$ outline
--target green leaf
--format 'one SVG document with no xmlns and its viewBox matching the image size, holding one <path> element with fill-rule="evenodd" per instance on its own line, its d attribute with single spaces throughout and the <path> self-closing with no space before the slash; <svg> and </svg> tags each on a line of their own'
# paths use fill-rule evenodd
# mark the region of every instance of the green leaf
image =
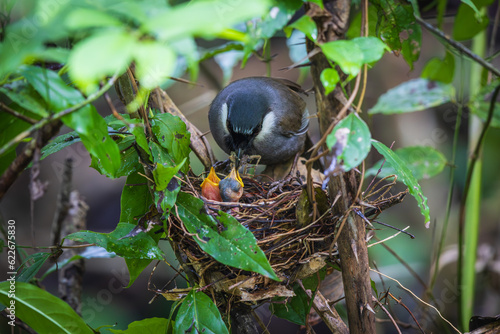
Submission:
<svg viewBox="0 0 500 334">
<path fill-rule="evenodd" d="M 321 45 L 320 46 L 324 54 L 341 68 L 343 72 L 354 76 L 358 74 L 362 65 L 374 63 L 382 57 L 387 47 L 379 38 L 373 37 L 359 37 L 352 40 L 341 40 L 329 42 Z"/>
<path fill-rule="evenodd" d="M 340 77 L 338 73 L 335 69 L 331 68 L 328 68 L 323 70 L 320 76 L 320 79 L 323 86 L 325 90 L 325 95 L 327 95 L 332 92 L 333 92 L 337 84 L 340 80 Z"/>
<path fill-rule="evenodd" d="M 263 0 L 258 0 L 250 1 L 240 0 L 232 1 L 230 5 L 214 0 L 208 0 L 206 1 L 196 1 L 178 5 L 169 10 L 161 10 L 154 16 L 149 19 L 142 27 L 146 32 L 153 33 L 161 41 L 172 41 L 191 36 L 198 36 L 212 38 L 225 29 L 230 28 L 235 24 L 256 17 L 260 17 L 269 10 L 269 1 Z"/>
<path fill-rule="evenodd" d="M 405 60 L 409 65 L 413 70 L 413 63 L 419 58 L 421 45 L 421 36 L 422 34 L 420 25 L 415 20 L 413 7 L 405 1 L 395 0 L 375 0 L 370 3 L 375 5 L 378 10 L 379 15 L 379 19 L 377 20 L 379 36 L 392 50 L 401 52 Z"/>
<path fill-rule="evenodd" d="M 135 281 L 138 277 L 151 262 L 153 260 L 147 259 L 124 258 L 129 272 L 129 284 L 125 287 L 129 288 Z M 156 226 L 152 231 L 148 232 L 156 243 L 157 244 L 162 236 L 164 236 L 164 233 L 159 233 L 161 227 Z"/>
<path fill-rule="evenodd" d="M 145 259 L 133 259 L 125 258 L 126 265 L 129 272 L 129 282 L 127 286 L 125 287 L 129 288 L 135 281 L 144 270 L 152 261 L 153 260 Z"/>
<path fill-rule="evenodd" d="M 123 23 L 114 17 L 101 10 L 90 8 L 74 8 L 66 18 L 65 23 L 68 28 L 72 30 L 81 31 L 88 28 L 101 27 L 118 27 L 123 25 Z"/>
<path fill-rule="evenodd" d="M 20 267 L 23 270 L 18 269 L 18 274 L 16 277 L 16 282 L 29 282 L 39 271 L 48 258 L 52 255 L 50 254 L 52 253 L 43 252 L 37 253 L 31 255 L 24 260 Z"/>
<path fill-rule="evenodd" d="M 271 303 L 271 310 L 274 315 L 280 318 L 285 319 L 291 322 L 296 324 L 306 326 L 306 321 L 307 315 L 308 315 L 312 305 L 312 301 L 298 284 L 295 284 L 293 289 L 295 296 L 289 299 L 285 304 L 279 303 Z"/>
<path fill-rule="evenodd" d="M 184 159 L 188 158 L 187 162 L 181 168 L 182 173 L 187 173 L 189 169 L 190 135 L 186 128 L 186 124 L 178 117 L 167 113 L 155 115 L 151 120 L 152 130 L 161 146 L 167 149 L 168 153 L 173 159 L 176 165 L 183 163 Z"/>
<path fill-rule="evenodd" d="M 428 179 L 433 177 L 442 172 L 447 163 L 445 156 L 440 152 L 432 147 L 424 146 L 412 146 L 395 150 L 394 152 L 401 160 L 405 162 L 407 166 L 417 180 Z M 385 163 L 378 177 L 382 178 L 389 175 L 398 174 L 392 166 Z M 384 160 L 380 160 L 372 167 L 366 171 L 365 176 L 376 175 Z"/>
<path fill-rule="evenodd" d="M 115 28 L 107 30 L 102 30 L 75 45 L 68 60 L 68 69 L 70 77 L 75 84 L 83 91 L 88 94 L 96 90 L 99 82 L 103 77 L 123 72 L 132 61 L 134 53 L 137 52 L 137 41 L 135 37 L 128 32 L 120 28 Z"/>
<path fill-rule="evenodd" d="M 98 161 L 101 168 L 99 171 L 103 174 L 111 178 L 120 177 L 119 171 L 121 164 L 120 150 L 116 142 L 109 136 L 107 126 L 105 121 L 97 112 L 93 105 L 87 105 L 81 109 L 62 118 L 63 122 L 68 126 L 74 129 L 79 135 L 84 145 L 90 154 Z"/>
<path fill-rule="evenodd" d="M 12 101 L 29 112 L 39 117 L 37 119 L 48 116 L 49 114 L 46 109 L 45 103 L 40 96 L 31 86 L 20 80 L 9 84 L 3 85 L 0 89 L 0 93 L 4 94 Z"/>
<path fill-rule="evenodd" d="M 315 41 L 316 41 L 317 37 L 317 28 L 316 24 L 311 17 L 307 15 L 304 15 L 297 20 L 293 22 L 285 28 L 285 32 L 287 32 L 287 35 L 291 35 L 291 33 L 290 29 L 296 29 L 304 33 L 310 40 Z"/>
<path fill-rule="evenodd" d="M 265 255 L 259 247 L 253 234 L 243 226 L 233 217 L 223 211 L 219 211 L 219 215 L 216 219 L 213 217 L 204 213 L 204 206 L 203 201 L 188 194 L 182 192 L 178 194 L 177 207 L 179 216 L 186 228 L 189 232 L 198 235 L 193 238 L 203 250 L 221 263 L 241 269 L 256 272 L 275 280 L 279 280 L 270 265 Z"/>
<path fill-rule="evenodd" d="M 144 88 L 148 89 L 152 89 L 158 86 L 168 79 L 168 76 L 171 75 L 174 70 L 176 63 L 176 56 L 170 47 L 154 41 L 139 41 L 133 54 L 136 65 L 136 71 L 137 77 Z"/>
<path fill-rule="evenodd" d="M 78 142 L 81 142 L 81 139 L 75 131 L 59 136 L 51 140 L 47 145 L 42 148 L 41 153 L 41 159 L 44 159 L 50 155 L 55 153 L 65 148 L 66 147 Z"/>
<path fill-rule="evenodd" d="M 346 35 L 348 39 L 352 39 L 361 36 L 361 32 L 362 12 L 358 10 L 351 20 L 348 31 L 347 31 Z M 375 36 L 378 29 L 377 22 L 378 24 L 378 13 L 376 7 L 370 4 L 368 10 L 369 36 Z"/>
<path fill-rule="evenodd" d="M 443 83 L 448 84 L 452 83 L 454 75 L 455 67 L 455 58 L 451 52 L 446 52 L 446 55 L 444 59 L 442 59 L 435 57 L 429 60 L 422 71 L 421 77 L 433 81 L 438 81 Z"/>
<path fill-rule="evenodd" d="M 70 86 L 65 82 L 62 79 L 56 72 L 36 66 L 22 66 L 21 73 L 29 83 L 38 93 L 46 103 L 49 109 L 54 112 L 59 112 L 71 107 L 76 104 L 84 101 L 84 98 L 79 91 Z"/>
<path fill-rule="evenodd" d="M 164 187 L 163 190 L 154 191 L 154 203 L 156 203 L 156 208 L 161 207 L 164 213 L 168 212 L 175 204 L 180 188 L 179 181 L 175 178 L 168 176 L 175 170 L 179 171 L 177 167 L 182 168 L 186 160 L 176 167 L 172 157 L 165 148 L 159 145 L 154 142 L 150 142 L 151 150 L 157 173 L 157 178 L 156 183 L 160 184 L 160 188 Z"/>
<path fill-rule="evenodd" d="M 136 259 L 163 260 L 164 256 L 162 250 L 157 246 L 157 242 L 148 234 L 142 231 L 133 236 L 128 236 L 136 226 L 136 225 L 124 223 L 119 223 L 114 231 L 109 233 L 101 233 L 90 231 L 81 231 L 68 235 L 66 238 L 80 242 L 91 243 L 104 248 L 109 252 L 115 252 L 118 256 L 131 259 Z"/>
<path fill-rule="evenodd" d="M 183 301 L 179 309 L 177 316 L 175 320 L 174 333 L 181 334 L 192 332 L 200 333 L 229 334 L 229 332 L 222 319 L 219 311 L 216 306 L 210 298 L 202 292 L 196 292 L 195 290 L 191 290 Z"/>
<path fill-rule="evenodd" d="M 160 334 L 161 333 L 166 333 L 168 323 L 168 319 L 162 318 L 158 318 L 149 318 L 133 322 L 129 324 L 127 329 L 125 330 L 108 329 L 111 333 L 116 334 L 145 334 L 152 333 L 150 334 L 156 333 Z"/>
<path fill-rule="evenodd" d="M 337 124 L 327 138 L 326 143 L 330 150 L 334 149 L 334 153 L 338 161 L 343 161 L 343 170 L 348 171 L 358 166 L 367 156 L 371 148 L 371 134 L 367 125 L 356 113 L 351 113 Z"/>
<path fill-rule="evenodd" d="M 461 0 L 462 3 L 467 5 L 474 11 L 476 15 L 480 15 L 480 13 L 478 9 L 474 3 L 470 0 Z"/>
<path fill-rule="evenodd" d="M 15 309 L 15 315 L 38 333 L 64 333 L 71 334 L 75 333 L 88 334 L 94 333 L 85 323 L 79 315 L 65 302 L 54 296 L 48 292 L 28 283 L 20 282 L 15 282 L 15 293 L 10 295 L 11 282 L 5 281 L 0 283 L 0 302 L 5 305 L 11 305 L 14 301 Z"/>
<path fill-rule="evenodd" d="M 151 195 L 149 191 L 146 178 L 138 173 L 133 173 L 127 177 L 121 196 L 120 207 L 121 207 L 120 214 L 120 222 L 122 222 L 136 225 L 140 217 L 147 213 L 152 203 Z"/>
<path fill-rule="evenodd" d="M 495 88 L 500 84 L 500 80 L 495 80 L 490 84 L 481 89 L 469 102 L 468 106 L 471 112 L 479 117 L 481 120 L 486 121 L 488 116 L 492 95 Z M 491 126 L 496 128 L 500 128 L 500 102 L 495 102 L 492 119 L 490 125 Z"/>
<path fill-rule="evenodd" d="M 92 156 L 92 161 L 90 167 L 94 168 L 100 173 L 109 177 L 117 178 L 129 175 L 143 169 L 139 161 L 139 157 L 136 149 L 134 148 L 135 140 L 133 136 L 128 135 L 123 138 L 117 139 L 117 143 L 120 154 L 119 161 L 119 168 L 113 175 L 109 175 L 105 169 L 102 164 L 102 160 L 99 160 Z"/>
<path fill-rule="evenodd" d="M 477 8 L 473 9 L 469 4 L 462 3 L 459 7 L 454 21 L 452 37 L 458 41 L 462 41 L 471 39 L 486 28 L 489 24 L 489 19 L 486 13 L 477 12 Z"/>
<path fill-rule="evenodd" d="M 393 151 L 383 144 L 375 140 L 371 140 L 373 145 L 382 156 L 386 159 L 386 163 L 390 164 L 394 169 L 399 181 L 403 182 L 408 188 L 409 192 L 416 200 L 421 212 L 425 219 L 425 225 L 428 229 L 430 222 L 430 215 L 429 208 L 427 204 L 427 199 L 424 195 L 418 182 L 404 160 L 400 159 Z"/>
<path fill-rule="evenodd" d="M 259 32 L 258 37 L 261 38 L 268 39 L 274 36 L 278 30 L 281 30 L 290 20 L 296 11 L 301 7 L 302 3 L 300 0 L 296 0 L 290 1 L 276 2 L 274 7 L 272 7 L 269 11 L 264 17 L 262 21 L 257 23 Z"/>
<path fill-rule="evenodd" d="M 77 132 L 86 148 L 92 156 L 99 160 L 106 175 L 113 177 L 120 166 L 120 153 L 117 145 L 108 134 L 107 126 L 104 120 L 97 112 L 94 106 L 90 105 L 86 105 L 79 110 L 63 117 L 62 121 Z M 23 67 L 22 73 L 26 79 L 41 96 L 52 110 L 56 112 L 64 110 L 85 100 L 79 91 L 67 85 L 55 72 L 42 68 L 31 66 Z"/>
<path fill-rule="evenodd" d="M 420 78 L 411 80 L 403 83 L 396 87 L 391 89 L 381 96 L 374 107 L 369 110 L 370 115 L 379 113 L 386 114 L 397 114 L 423 110 L 443 104 L 454 100 L 455 94 L 455 88 L 450 84 L 445 84 Z"/>
<path fill-rule="evenodd" d="M 162 191 L 166 189 L 169 185 L 173 177 L 178 173 L 180 169 L 184 164 L 188 158 L 185 158 L 181 163 L 174 167 L 167 167 L 162 164 L 157 163 L 153 170 L 153 174 L 156 186 L 156 191 Z"/>
</svg>

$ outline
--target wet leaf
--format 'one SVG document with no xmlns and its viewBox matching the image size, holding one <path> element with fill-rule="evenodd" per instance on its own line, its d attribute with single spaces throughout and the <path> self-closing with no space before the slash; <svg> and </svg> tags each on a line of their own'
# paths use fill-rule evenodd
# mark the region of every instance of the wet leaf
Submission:
<svg viewBox="0 0 500 334">
<path fill-rule="evenodd" d="M 156 114 L 151 120 L 152 129 L 160 145 L 165 148 L 175 164 L 176 165 L 183 163 L 184 159 L 188 159 L 181 168 L 181 172 L 185 173 L 189 170 L 190 134 L 186 129 L 186 125 L 179 117 L 166 113 L 164 114 Z"/>
<path fill-rule="evenodd" d="M 147 180 L 144 176 L 134 173 L 127 177 L 121 196 L 120 207 L 121 205 L 120 216 L 120 222 L 132 224 L 137 224 L 139 218 L 148 212 L 149 208 L 152 203 L 151 195 L 147 184 Z"/>
<path fill-rule="evenodd" d="M 42 154 L 41 158 L 42 160 L 48 156 L 57 152 L 75 143 L 81 142 L 81 139 L 75 131 L 59 136 L 51 140 L 47 145 L 42 148 L 41 153 Z"/>
<path fill-rule="evenodd" d="M 217 307 L 211 299 L 202 292 L 196 292 L 195 290 L 191 290 L 183 301 L 180 307 L 175 320 L 174 333 L 182 334 L 191 332 L 196 333 L 230 334 L 223 320 Z"/>
<path fill-rule="evenodd" d="M 427 199 L 424 195 L 418 182 L 404 160 L 400 159 L 393 151 L 383 144 L 375 140 L 371 140 L 373 145 L 382 156 L 386 159 L 386 163 L 390 164 L 394 169 L 399 181 L 403 182 L 407 186 L 410 193 L 416 200 L 421 212 L 425 219 L 425 225 L 428 229 L 430 222 L 430 215 L 429 208 L 427 204 Z"/>
<path fill-rule="evenodd" d="M 371 134 L 367 125 L 356 113 L 352 113 L 340 121 L 335 127 L 332 132 L 328 135 L 326 143 L 329 149 L 333 150 L 337 160 L 342 166 L 342 171 L 348 171 L 358 166 L 367 156 L 371 148 Z"/>
<path fill-rule="evenodd" d="M 0 303 L 6 305 L 10 305 L 11 301 L 15 301 L 15 316 L 21 320 L 38 333 L 63 333 L 70 334 L 74 333 L 89 334 L 94 333 L 77 313 L 65 302 L 46 291 L 34 285 L 22 282 L 15 282 L 15 294 L 12 298 L 9 292 L 11 283 L 8 281 L 0 282 Z"/>
<path fill-rule="evenodd" d="M 396 87 L 391 89 L 381 96 L 374 107 L 369 110 L 370 115 L 379 113 L 386 114 L 397 114 L 423 110 L 443 104 L 454 100 L 455 96 L 455 88 L 450 84 L 446 84 L 425 79 L 420 78 L 405 82 Z"/>
<path fill-rule="evenodd" d="M 273 279 L 279 281 L 279 280 L 270 265 L 265 255 L 257 244 L 256 240 L 252 233 L 238 222 L 235 218 L 220 210 L 219 215 L 216 219 L 204 212 L 203 201 L 188 194 L 180 192 L 178 196 L 177 205 L 178 213 L 187 230 L 191 233 L 196 234 L 193 238 L 203 250 L 219 262 L 229 266 L 245 270 L 256 272 Z"/>
<path fill-rule="evenodd" d="M 413 6 L 405 1 L 393 0 L 373 0 L 372 4 L 378 9 L 379 19 L 377 20 L 379 36 L 392 50 L 400 52 L 405 60 L 409 65 L 413 70 L 413 63 L 419 58 L 421 46 L 421 36 L 422 34 L 420 25 L 415 21 Z"/>
<path fill-rule="evenodd" d="M 114 334 L 137 334 L 160 333 L 166 333 L 168 325 L 168 319 L 164 318 L 149 318 L 136 321 L 129 324 L 126 330 L 118 330 L 109 328 L 107 330 Z"/>
<path fill-rule="evenodd" d="M 163 260 L 164 258 L 163 251 L 157 246 L 157 242 L 148 234 L 144 232 L 140 232 L 133 237 L 127 236 L 136 226 L 136 225 L 125 223 L 119 223 L 114 231 L 109 233 L 101 233 L 90 231 L 81 231 L 68 235 L 66 238 L 77 241 L 87 243 L 91 243 L 104 248 L 109 252 L 113 252 L 122 258 L 135 259 Z"/>
<path fill-rule="evenodd" d="M 420 146 L 412 146 L 395 150 L 394 152 L 401 160 L 405 162 L 407 166 L 417 180 L 431 178 L 442 172 L 447 163 L 445 156 L 440 152 L 432 147 Z M 390 175 L 397 174 L 392 165 L 384 164 L 384 165 L 378 177 L 382 178 Z M 365 172 L 365 176 L 376 175 L 382 164 L 383 160 L 380 160 Z"/>
</svg>

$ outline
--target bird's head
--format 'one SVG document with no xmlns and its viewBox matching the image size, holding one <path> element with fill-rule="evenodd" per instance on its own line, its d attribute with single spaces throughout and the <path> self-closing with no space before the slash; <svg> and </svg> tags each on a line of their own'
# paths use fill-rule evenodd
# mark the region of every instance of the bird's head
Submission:
<svg viewBox="0 0 500 334">
<path fill-rule="evenodd" d="M 266 165 L 278 164 L 288 161 L 303 149 L 309 121 L 305 101 L 298 95 L 296 84 L 285 80 L 262 77 L 251 77 L 238 80 L 230 84 L 219 93 L 211 104 L 209 112 L 209 122 L 211 131 L 216 142 L 226 153 L 235 152 L 239 158 L 244 155 L 253 156 L 260 156 L 259 162 Z"/>
<path fill-rule="evenodd" d="M 270 104 L 266 97 L 252 90 L 234 90 L 222 107 L 222 113 L 227 115 L 225 125 L 229 134 L 226 138 L 226 145 L 232 151 L 236 152 L 239 158 L 249 150 L 253 141 L 262 130 L 265 116 L 270 112 Z"/>
</svg>

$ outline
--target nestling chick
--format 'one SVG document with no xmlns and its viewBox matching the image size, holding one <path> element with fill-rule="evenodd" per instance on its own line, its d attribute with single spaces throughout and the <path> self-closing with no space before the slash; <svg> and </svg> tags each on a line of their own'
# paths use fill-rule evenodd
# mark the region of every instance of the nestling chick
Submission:
<svg viewBox="0 0 500 334">
<path fill-rule="evenodd" d="M 214 168 L 212 167 L 209 174 L 204 180 L 201 185 L 201 195 L 207 199 L 209 200 L 218 201 L 222 201 L 221 194 L 220 196 L 219 184 L 221 180 L 219 178 L 216 174 Z"/>
<path fill-rule="evenodd" d="M 226 153 L 236 152 L 238 159 L 243 155 L 257 155 L 261 157 L 260 163 L 267 165 L 281 164 L 290 160 L 303 149 L 309 122 L 305 101 L 296 93 L 301 90 L 299 86 L 288 80 L 263 77 L 250 77 L 235 81 L 222 90 L 212 102 L 209 113 L 209 122 L 211 131 L 216 142 Z"/>
<path fill-rule="evenodd" d="M 219 187 L 221 199 L 225 202 L 238 202 L 241 197 L 243 193 L 243 189 L 244 185 L 242 180 L 235 166 L 233 166 L 229 175 L 225 178 L 219 182 Z"/>
</svg>

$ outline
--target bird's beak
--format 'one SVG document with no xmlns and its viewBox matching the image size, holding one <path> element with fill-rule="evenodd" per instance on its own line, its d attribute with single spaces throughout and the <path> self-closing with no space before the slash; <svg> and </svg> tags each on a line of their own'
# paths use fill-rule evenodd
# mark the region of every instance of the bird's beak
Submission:
<svg viewBox="0 0 500 334">
<path fill-rule="evenodd" d="M 222 201 L 222 199 L 220 195 L 219 186 L 220 180 L 218 176 L 217 176 L 213 167 L 212 167 L 209 174 L 204 180 L 201 185 L 201 195 L 207 199 L 217 201 Z"/>
<path fill-rule="evenodd" d="M 220 181 L 219 186 L 221 196 L 223 201 L 228 202 L 238 202 L 241 197 L 243 193 L 243 189 L 244 185 L 242 180 L 236 168 L 237 167 L 233 167 L 230 173 L 227 177 Z"/>
<path fill-rule="evenodd" d="M 231 170 L 230 174 L 225 178 L 230 178 L 236 180 L 240 185 L 242 189 L 244 186 L 243 182 L 240 176 L 236 166 L 234 166 Z"/>
<path fill-rule="evenodd" d="M 243 155 L 243 150 L 240 148 L 238 148 L 238 151 L 236 153 L 235 166 L 234 168 L 236 169 L 236 173 L 238 173 L 237 170 L 239 168 L 241 159 Z M 239 177 L 239 174 L 238 175 Z"/>
</svg>

